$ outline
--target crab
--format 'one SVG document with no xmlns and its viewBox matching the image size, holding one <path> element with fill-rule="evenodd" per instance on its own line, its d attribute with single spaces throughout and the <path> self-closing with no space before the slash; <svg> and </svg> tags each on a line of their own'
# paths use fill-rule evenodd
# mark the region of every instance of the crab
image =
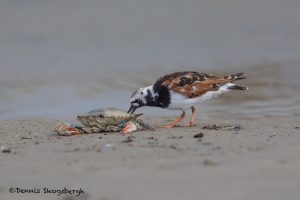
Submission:
<svg viewBox="0 0 300 200">
<path fill-rule="evenodd" d="M 135 114 L 135 115 L 124 112 L 124 111 L 113 108 L 107 109 L 100 109 L 91 111 L 86 114 L 77 116 L 77 120 L 84 126 L 73 125 L 66 123 L 62 124 L 55 129 L 58 134 L 63 135 L 77 135 L 79 131 L 79 133 L 84 133 L 88 134 L 92 133 L 113 132 L 120 132 L 126 134 L 139 130 L 148 129 L 153 129 L 149 125 L 145 123 L 140 119 L 137 118 L 143 114 Z"/>
</svg>

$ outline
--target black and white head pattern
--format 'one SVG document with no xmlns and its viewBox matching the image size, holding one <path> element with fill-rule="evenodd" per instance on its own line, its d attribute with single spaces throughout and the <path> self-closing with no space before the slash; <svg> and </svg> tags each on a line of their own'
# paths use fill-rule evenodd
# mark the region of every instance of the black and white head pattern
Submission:
<svg viewBox="0 0 300 200">
<path fill-rule="evenodd" d="M 153 88 L 153 86 L 147 86 L 149 87 L 141 88 L 135 91 L 132 95 L 130 99 L 131 105 L 135 107 L 148 106 L 150 106 L 156 102 L 158 95 L 157 93 L 154 93 Z"/>
</svg>

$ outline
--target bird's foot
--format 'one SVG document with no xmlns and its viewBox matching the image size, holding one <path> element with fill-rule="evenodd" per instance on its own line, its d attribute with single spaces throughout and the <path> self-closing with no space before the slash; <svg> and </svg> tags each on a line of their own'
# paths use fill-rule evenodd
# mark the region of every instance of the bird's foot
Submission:
<svg viewBox="0 0 300 200">
<path fill-rule="evenodd" d="M 160 126 L 160 128 L 172 128 L 176 126 L 172 124 L 168 125 Z"/>
<path fill-rule="evenodd" d="M 181 127 L 194 127 L 195 125 L 195 124 L 190 122 L 190 123 L 184 125 Z"/>
</svg>

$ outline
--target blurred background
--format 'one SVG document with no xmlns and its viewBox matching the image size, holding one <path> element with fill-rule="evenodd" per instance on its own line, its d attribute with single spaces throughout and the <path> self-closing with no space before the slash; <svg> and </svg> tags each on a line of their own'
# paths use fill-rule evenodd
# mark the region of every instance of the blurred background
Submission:
<svg viewBox="0 0 300 200">
<path fill-rule="evenodd" d="M 183 1 L 177 0 L 59 0 L 0 0 L 0 118 L 6 119 L 38 116 L 52 118 L 71 118 L 76 114 L 97 108 L 114 107 L 125 109 L 129 108 L 129 97 L 135 89 L 152 84 L 159 77 L 167 73 L 185 70 L 193 70 L 220 75 L 245 72 L 248 79 L 239 84 L 248 86 L 252 89 L 245 92 L 234 92 L 200 106 L 203 112 L 218 116 L 236 115 L 242 117 L 261 117 L 281 115 L 299 115 L 300 95 L 300 0 L 187 0 Z M 145 108 L 145 112 L 152 114 L 157 112 L 169 115 L 176 112 Z"/>
</svg>

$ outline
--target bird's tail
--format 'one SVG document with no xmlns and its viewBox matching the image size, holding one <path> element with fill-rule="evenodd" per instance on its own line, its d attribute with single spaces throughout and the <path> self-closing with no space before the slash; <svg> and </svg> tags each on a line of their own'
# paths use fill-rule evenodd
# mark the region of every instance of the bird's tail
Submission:
<svg viewBox="0 0 300 200">
<path fill-rule="evenodd" d="M 238 74 L 234 74 L 229 76 L 225 76 L 224 78 L 230 80 L 232 82 L 238 80 L 246 79 L 246 77 L 244 77 L 244 73 L 236 73 Z"/>
<path fill-rule="evenodd" d="M 244 77 L 244 73 L 239 73 L 235 74 L 228 76 L 223 77 L 228 80 L 232 83 L 235 81 L 239 80 L 246 79 L 246 77 Z M 234 84 L 235 85 L 233 85 L 229 87 L 228 88 L 228 89 L 235 90 L 247 90 L 250 88 L 246 87 L 245 87 Z"/>
</svg>

